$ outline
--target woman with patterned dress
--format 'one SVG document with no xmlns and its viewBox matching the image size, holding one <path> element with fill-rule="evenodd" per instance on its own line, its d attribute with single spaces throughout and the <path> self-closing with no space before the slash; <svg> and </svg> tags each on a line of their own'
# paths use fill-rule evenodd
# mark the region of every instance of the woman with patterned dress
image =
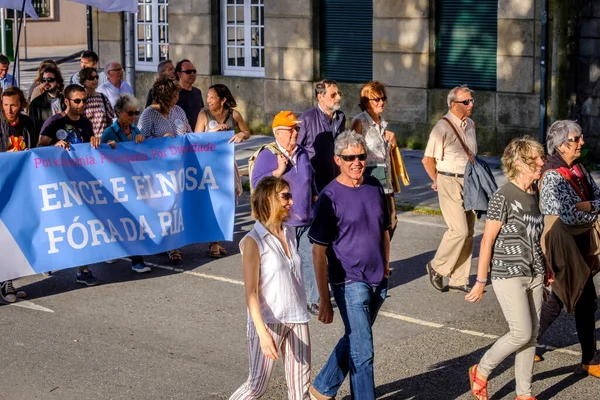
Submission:
<svg viewBox="0 0 600 400">
<path fill-rule="evenodd" d="M 85 116 L 89 119 L 92 124 L 94 136 L 101 137 L 105 129 L 112 124 L 116 116 L 113 108 L 105 95 L 96 91 L 99 81 L 99 75 L 95 68 L 88 67 L 81 69 L 78 75 L 79 81 L 86 91 L 87 99 L 84 111 Z"/>
<path fill-rule="evenodd" d="M 478 363 L 469 369 L 472 395 L 479 400 L 488 400 L 487 386 L 489 374 L 510 354 L 515 353 L 516 400 L 532 400 L 532 381 L 536 339 L 543 296 L 543 287 L 553 278 L 541 250 L 540 239 L 543 229 L 543 217 L 539 208 L 539 193 L 534 182 L 539 179 L 543 165 L 544 150 L 540 144 L 528 136 L 512 140 L 505 149 L 502 159 L 502 168 L 509 181 L 496 191 L 490 200 L 483 237 L 481 242 L 476 283 L 465 299 L 470 302 L 478 302 L 483 295 L 488 278 L 488 269 L 491 269 L 492 285 L 498 301 L 509 326 L 509 332 L 496 341 Z"/>
</svg>

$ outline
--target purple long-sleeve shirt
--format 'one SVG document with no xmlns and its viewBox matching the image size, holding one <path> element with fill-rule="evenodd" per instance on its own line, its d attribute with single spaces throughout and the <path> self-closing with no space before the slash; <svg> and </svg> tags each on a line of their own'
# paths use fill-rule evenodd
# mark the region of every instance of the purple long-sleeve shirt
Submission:
<svg viewBox="0 0 600 400">
<path fill-rule="evenodd" d="M 296 227 L 309 226 L 312 220 L 312 197 L 318 194 L 315 184 L 315 172 L 310 162 L 307 150 L 301 146 L 297 146 L 297 150 L 295 150 L 295 165 L 290 160 L 282 177 L 290 184 L 290 191 L 293 197 L 293 203 L 291 207 L 290 217 L 286 222 L 287 225 Z M 252 173 L 252 187 L 255 187 L 262 178 L 266 176 L 272 176 L 272 172 L 278 168 L 277 155 L 266 148 L 261 151 L 256 159 Z"/>
<path fill-rule="evenodd" d="M 316 187 L 320 191 L 336 177 L 339 173 L 339 169 L 334 160 L 334 144 L 336 137 L 345 130 L 346 122 L 345 114 L 339 110 L 334 112 L 333 119 L 330 121 L 326 113 L 321 110 L 318 105 L 313 108 L 303 113 L 300 117 L 298 143 L 306 148 L 308 153 L 313 167 L 316 173 Z"/>
</svg>

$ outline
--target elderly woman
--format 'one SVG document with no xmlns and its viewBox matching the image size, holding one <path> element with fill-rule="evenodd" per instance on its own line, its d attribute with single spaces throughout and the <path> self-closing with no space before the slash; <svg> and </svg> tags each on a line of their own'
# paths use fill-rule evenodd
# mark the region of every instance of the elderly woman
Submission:
<svg viewBox="0 0 600 400">
<path fill-rule="evenodd" d="M 86 91 L 87 99 L 84 111 L 85 116 L 89 119 L 92 124 L 94 135 L 97 137 L 101 137 L 106 128 L 112 124 L 115 117 L 115 112 L 108 98 L 103 94 L 96 91 L 98 86 L 99 78 L 98 72 L 95 68 L 87 67 L 80 70 L 78 75 L 79 81 Z"/>
<path fill-rule="evenodd" d="M 290 191 L 295 198 L 287 224 L 295 228 L 298 251 L 301 257 L 308 311 L 315 315 L 319 315 L 319 295 L 316 283 L 312 255 L 312 245 L 307 237 L 312 218 L 312 210 L 318 194 L 315 182 L 315 172 L 312 166 L 308 152 L 305 148 L 297 144 L 299 127 L 297 117 L 290 111 L 282 111 L 275 116 L 272 123 L 272 127 L 275 138 L 275 143 L 260 151 L 255 161 L 251 179 L 252 187 L 256 187 L 259 181 L 267 176 L 283 177 L 290 183 Z"/>
<path fill-rule="evenodd" d="M 207 107 L 199 112 L 194 132 L 207 132 L 226 131 L 231 130 L 238 132 L 232 136 L 229 142 L 239 143 L 249 138 L 251 133 L 242 116 L 238 111 L 234 109 L 237 105 L 236 101 L 227 86 L 222 84 L 216 84 L 209 87 L 207 94 Z M 209 255 L 213 258 L 219 258 L 227 254 L 227 250 L 221 246 L 219 242 L 211 242 L 209 245 Z M 236 194 L 238 197 L 241 193 L 241 188 L 237 190 L 239 178 L 236 176 Z M 236 165 L 236 174 L 238 173 Z"/>
<path fill-rule="evenodd" d="M 547 139 L 549 156 L 546 163 L 541 181 L 541 210 L 545 217 L 545 227 L 542 236 L 542 247 L 546 256 L 556 275 L 556 279 L 552 286 L 552 293 L 543 305 L 538 340 L 558 316 L 563 306 L 568 313 L 574 313 L 577 333 L 582 351 L 582 369 L 594 377 L 600 377 L 600 354 L 597 349 L 595 322 L 597 299 L 593 278 L 598 269 L 599 240 L 598 233 L 598 213 L 600 213 L 600 191 L 591 175 L 578 160 L 584 141 L 580 126 L 574 121 L 558 120 L 548 129 Z"/>
<path fill-rule="evenodd" d="M 469 373 L 472 394 L 478 399 L 488 400 L 487 383 L 490 373 L 510 354 L 515 353 L 515 374 L 517 399 L 533 399 L 531 392 L 536 336 L 539 325 L 539 318 L 543 297 L 544 278 L 551 279 L 551 274 L 546 275 L 546 265 L 540 244 L 540 237 L 543 227 L 543 218 L 538 205 L 539 196 L 535 181 L 539 179 L 543 165 L 544 148 L 529 136 L 512 140 L 505 149 L 502 159 L 502 166 L 508 182 L 496 191 L 490 200 L 483 238 L 481 243 L 476 283 L 465 299 L 471 302 L 478 302 L 483 295 L 488 277 L 488 269 L 490 265 L 493 288 L 509 326 L 509 332 L 499 339 L 484 355 L 479 363 L 470 368 Z"/>
<path fill-rule="evenodd" d="M 310 356 L 309 317 L 307 310 L 301 271 L 301 260 L 297 251 L 295 231 L 283 224 L 289 217 L 293 203 L 289 185 L 283 178 L 273 176 L 263 178 L 256 187 L 251 198 L 252 215 L 257 220 L 253 228 L 240 242 L 246 299 L 248 310 L 248 330 L 249 377 L 246 382 L 231 396 L 230 400 L 260 398 L 266 391 L 280 351 L 284 359 L 289 399 L 308 399 L 309 393 L 311 360 Z"/>
<path fill-rule="evenodd" d="M 190 126 L 185 113 L 183 109 L 176 105 L 178 99 L 180 88 L 179 84 L 175 79 L 168 77 L 158 77 L 154 83 L 152 89 L 152 104 L 144 110 L 140 118 L 138 126 L 142 134 L 146 138 L 150 138 L 173 137 L 191 132 Z M 178 265 L 182 263 L 182 258 L 178 248 L 168 252 L 168 256 L 172 264 Z"/>
<path fill-rule="evenodd" d="M 396 226 L 396 219 L 394 195 L 394 189 L 392 183 L 392 176 L 390 154 L 390 150 L 398 145 L 394 133 L 386 129 L 388 124 L 382 116 L 387 100 L 385 85 L 377 81 L 369 81 L 361 87 L 359 108 L 363 111 L 352 119 L 352 129 L 364 136 L 367 146 L 367 166 L 364 175 L 376 177 L 383 186 L 388 209 L 392 220 L 392 226 L 389 237 L 393 236 Z"/>
</svg>

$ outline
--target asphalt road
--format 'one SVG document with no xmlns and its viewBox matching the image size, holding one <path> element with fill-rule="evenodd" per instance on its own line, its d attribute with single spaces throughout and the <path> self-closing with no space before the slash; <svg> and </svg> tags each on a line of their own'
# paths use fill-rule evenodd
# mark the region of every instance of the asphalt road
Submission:
<svg viewBox="0 0 600 400">
<path fill-rule="evenodd" d="M 247 377 L 246 315 L 238 241 L 252 225 L 246 197 L 237 209 L 236 242 L 225 244 L 231 255 L 218 260 L 207 258 L 207 245 L 193 245 L 183 249 L 184 264 L 174 271 L 165 256 L 147 257 L 156 266 L 151 273 L 140 275 L 131 271 L 127 261 L 97 265 L 93 270 L 104 284 L 89 288 L 75 283 L 75 269 L 62 270 L 49 277 L 39 275 L 18 280 L 16 284 L 29 292 L 29 299 L 10 306 L 0 306 L 0 398 L 12 400 L 39 399 L 226 399 Z M 467 368 L 477 362 L 483 353 L 507 327 L 490 285 L 480 304 L 469 304 L 457 293 L 439 293 L 429 286 L 423 265 L 431 258 L 444 231 L 443 221 L 439 216 L 405 213 L 400 215 L 400 224 L 392 243 L 393 273 L 390 292 L 374 328 L 376 357 L 375 362 L 377 393 L 379 399 L 470 399 Z M 548 333 L 544 343 L 560 348 L 547 354 L 545 361 L 535 366 L 534 389 L 539 399 L 598 399 L 600 380 L 572 373 L 580 359 L 573 318 L 564 314 Z M 313 361 L 313 377 L 319 371 L 344 329 L 337 313 L 333 325 L 324 325 L 314 320 L 310 321 Z M 513 357 L 508 357 L 493 374 L 489 386 L 492 399 L 515 399 Z M 264 399 L 287 399 L 283 367 L 280 362 Z M 346 382 L 337 399 L 350 399 Z M 478 224 L 478 242 L 482 230 Z"/>
</svg>

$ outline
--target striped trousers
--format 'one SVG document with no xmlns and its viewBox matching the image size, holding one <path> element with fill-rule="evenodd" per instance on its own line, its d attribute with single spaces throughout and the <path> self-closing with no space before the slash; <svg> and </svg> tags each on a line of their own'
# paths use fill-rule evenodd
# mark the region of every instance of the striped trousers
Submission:
<svg viewBox="0 0 600 400">
<path fill-rule="evenodd" d="M 270 323 L 265 324 L 275 343 L 284 361 L 286 382 L 288 387 L 288 400 L 309 400 L 309 395 L 311 356 L 309 330 L 308 323 L 291 324 L 283 323 Z M 248 339 L 249 367 L 249 376 L 246 382 L 238 388 L 229 400 L 247 400 L 260 398 L 266 391 L 277 361 L 265 357 L 261 349 L 260 340 L 253 323 L 249 322 L 247 331 Z"/>
</svg>

